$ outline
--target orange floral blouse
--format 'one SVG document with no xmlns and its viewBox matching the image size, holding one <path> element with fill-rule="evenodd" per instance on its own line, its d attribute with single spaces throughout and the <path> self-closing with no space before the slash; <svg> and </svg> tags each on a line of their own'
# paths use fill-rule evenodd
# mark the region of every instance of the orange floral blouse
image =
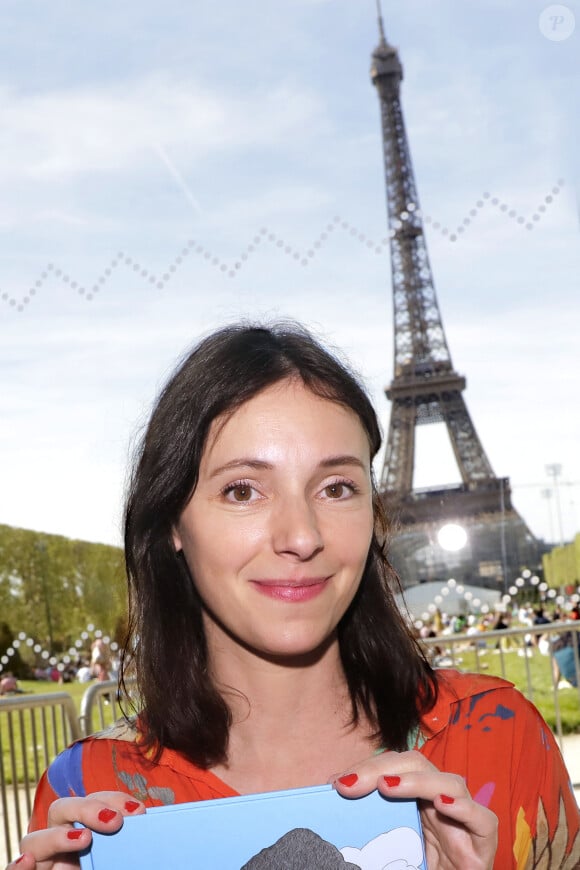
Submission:
<svg viewBox="0 0 580 870">
<path fill-rule="evenodd" d="M 440 770 L 463 775 L 474 800 L 490 808 L 499 818 L 499 843 L 493 870 L 529 870 L 540 867 L 561 870 L 580 868 L 580 813 L 566 768 L 552 732 L 534 707 L 509 683 L 499 678 L 444 670 L 438 670 L 439 698 L 435 707 L 423 717 L 419 730 L 410 741 L 410 748 L 416 748 Z M 226 797 L 238 794 L 214 774 L 198 767 L 173 750 L 165 749 L 155 764 L 143 752 L 137 731 L 124 722 L 98 735 L 76 742 L 57 757 L 39 782 L 29 829 L 36 830 L 46 826 L 48 807 L 58 796 L 83 795 L 102 790 L 122 790 L 151 806 Z"/>
</svg>

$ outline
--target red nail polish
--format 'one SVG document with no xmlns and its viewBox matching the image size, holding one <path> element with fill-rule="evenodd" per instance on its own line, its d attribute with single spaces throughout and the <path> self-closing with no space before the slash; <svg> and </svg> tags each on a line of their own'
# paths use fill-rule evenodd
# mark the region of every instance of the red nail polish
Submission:
<svg viewBox="0 0 580 870">
<path fill-rule="evenodd" d="M 387 775 L 383 777 L 385 782 L 388 787 L 395 787 L 399 785 L 401 780 L 400 776 L 394 775 Z"/>
<path fill-rule="evenodd" d="M 353 786 L 358 780 L 358 775 L 354 773 L 348 774 L 338 778 L 338 782 L 348 787 Z"/>
<path fill-rule="evenodd" d="M 110 822 L 117 814 L 115 810 L 109 809 L 102 809 L 98 814 L 99 820 L 105 823 Z"/>
<path fill-rule="evenodd" d="M 127 812 L 132 813 L 136 811 L 140 806 L 139 802 L 129 800 L 125 804 L 125 808 Z"/>
<path fill-rule="evenodd" d="M 68 839 L 72 840 L 76 840 L 80 838 L 81 837 L 83 833 L 83 829 L 76 829 L 72 830 L 68 830 L 67 835 Z"/>
<path fill-rule="evenodd" d="M 452 805 L 455 801 L 456 800 L 452 797 L 442 794 L 441 796 L 440 794 L 441 801 L 445 804 Z"/>
</svg>

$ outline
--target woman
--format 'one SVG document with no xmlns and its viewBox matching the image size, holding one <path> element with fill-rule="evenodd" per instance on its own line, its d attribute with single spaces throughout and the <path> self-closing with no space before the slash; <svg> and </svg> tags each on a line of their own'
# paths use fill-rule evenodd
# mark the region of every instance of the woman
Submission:
<svg viewBox="0 0 580 870">
<path fill-rule="evenodd" d="M 89 845 L 92 830 L 115 832 L 127 814 L 144 812 L 146 806 L 332 782 L 341 795 L 357 798 L 378 788 L 387 797 L 419 800 L 429 870 L 532 867 L 546 843 L 557 843 L 559 865 L 573 867 L 580 850 L 578 812 L 558 748 L 540 715 L 508 684 L 498 679 L 432 671 L 394 604 L 392 588 L 396 580 L 384 553 L 386 524 L 370 466 L 381 442 L 378 422 L 366 393 L 348 369 L 299 327 L 280 325 L 271 329 L 241 325 L 224 329 L 207 338 L 187 357 L 162 392 L 146 431 L 128 494 L 125 528 L 130 627 L 121 670 L 125 676 L 135 669 L 142 704 L 138 720 L 74 745 L 55 761 L 39 786 L 29 835 L 22 841 L 18 870 L 59 870 L 75 866 L 75 853 Z M 533 776 L 526 773 L 527 758 L 534 760 Z M 88 828 L 72 829 L 78 819 Z"/>
</svg>

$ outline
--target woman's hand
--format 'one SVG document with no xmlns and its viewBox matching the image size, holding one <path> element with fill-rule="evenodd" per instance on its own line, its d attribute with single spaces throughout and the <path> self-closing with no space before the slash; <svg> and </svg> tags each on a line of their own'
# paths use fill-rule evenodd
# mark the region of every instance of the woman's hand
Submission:
<svg viewBox="0 0 580 870">
<path fill-rule="evenodd" d="M 350 770 L 332 778 L 332 784 L 344 797 L 360 797 L 376 789 L 386 797 L 416 799 L 420 812 L 425 844 L 426 867 L 430 870 L 492 870 L 497 846 L 497 817 L 488 809 L 473 801 L 461 776 L 441 772 L 417 751 L 403 752 L 385 752 L 357 764 Z"/>
<path fill-rule="evenodd" d="M 58 799 L 51 804 L 48 814 L 47 828 L 26 835 L 20 843 L 21 855 L 8 865 L 7 870 L 69 870 L 80 867 L 78 854 L 90 845 L 92 838 L 92 830 L 105 833 L 114 833 L 122 826 L 124 816 L 145 813 L 144 805 L 127 794 L 120 792 L 98 792 L 84 798 L 74 797 Z M 86 828 L 75 828 L 72 822 L 81 822 Z"/>
</svg>

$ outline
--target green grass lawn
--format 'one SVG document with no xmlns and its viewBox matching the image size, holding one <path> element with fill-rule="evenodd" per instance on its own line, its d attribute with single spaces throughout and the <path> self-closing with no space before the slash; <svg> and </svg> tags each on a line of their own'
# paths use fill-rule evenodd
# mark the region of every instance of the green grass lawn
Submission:
<svg viewBox="0 0 580 870">
<path fill-rule="evenodd" d="M 504 672 L 500 655 L 494 653 L 492 649 L 479 653 L 479 667 L 475 652 L 471 647 L 457 652 L 456 666 L 464 671 L 475 671 L 502 676 L 514 683 L 538 708 L 550 726 L 556 730 L 556 716 L 551 678 L 549 657 L 541 655 L 535 648 L 528 662 L 531 679 L 531 690 L 528 685 L 525 657 L 518 656 L 516 650 L 503 654 Z M 31 721 L 24 717 L 23 737 L 18 717 L 13 714 L 13 740 L 17 754 L 16 775 L 19 781 L 23 781 L 23 753 L 25 754 L 28 768 L 34 778 L 37 769 L 39 774 L 51 759 L 66 744 L 60 722 L 56 721 L 55 736 L 48 740 L 50 758 L 42 755 L 34 760 L 34 748 L 44 744 L 39 712 L 35 715 L 36 723 L 36 737 L 33 733 Z M 577 689 L 558 690 L 558 700 L 564 733 L 580 733 L 580 697 Z M 39 695 L 64 691 L 72 696 L 79 714 L 83 695 L 90 684 L 71 683 L 62 685 L 52 682 L 22 681 L 20 685 L 26 694 Z M 0 714 L 0 737 L 6 781 L 12 783 L 14 774 L 10 762 L 10 738 L 6 713 Z M 113 714 L 105 707 L 105 725 L 114 719 Z"/>
</svg>

